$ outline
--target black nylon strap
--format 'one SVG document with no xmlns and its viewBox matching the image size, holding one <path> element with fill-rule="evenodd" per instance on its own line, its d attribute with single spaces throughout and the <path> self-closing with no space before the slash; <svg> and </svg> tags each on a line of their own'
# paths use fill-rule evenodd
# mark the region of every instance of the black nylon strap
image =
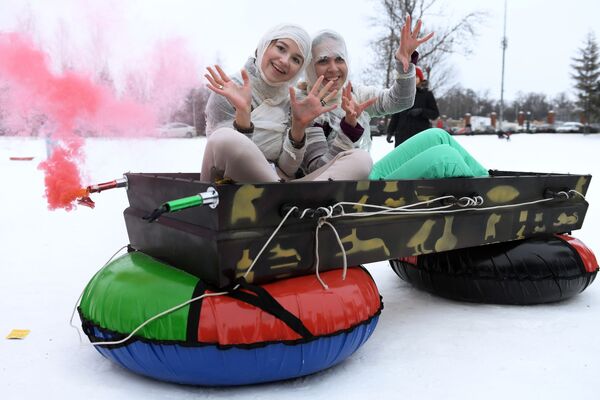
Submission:
<svg viewBox="0 0 600 400">
<path fill-rule="evenodd" d="M 161 215 L 168 212 L 169 210 L 168 205 L 164 204 L 159 207 L 155 209 L 149 214 L 146 215 L 142 217 L 145 220 L 149 223 L 151 223 L 158 219 Z"/>
<path fill-rule="evenodd" d="M 194 342 L 199 341 L 198 334 L 199 323 L 200 319 L 201 309 L 203 298 L 189 304 L 188 318 L 187 320 L 186 337 L 188 342 Z M 191 298 L 195 298 L 205 293 L 206 289 L 206 285 L 199 279 L 198 282 L 194 290 Z"/>
<path fill-rule="evenodd" d="M 227 294 L 231 297 L 257 307 L 274 316 L 283 322 L 291 329 L 300 335 L 306 340 L 315 337 L 306 327 L 300 319 L 287 310 L 268 293 L 268 291 L 261 287 L 249 284 L 245 282 L 239 282 L 240 287 L 253 293 L 250 293 L 239 290 L 235 290 Z"/>
</svg>

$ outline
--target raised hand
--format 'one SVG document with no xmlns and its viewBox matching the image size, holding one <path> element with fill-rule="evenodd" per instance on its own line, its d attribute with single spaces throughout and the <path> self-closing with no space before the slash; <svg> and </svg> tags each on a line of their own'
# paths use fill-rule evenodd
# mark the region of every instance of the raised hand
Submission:
<svg viewBox="0 0 600 400">
<path fill-rule="evenodd" d="M 342 93 L 342 109 L 346 112 L 345 119 L 346 123 L 347 123 L 353 127 L 355 127 L 357 123 L 359 117 L 365 109 L 369 107 L 376 102 L 377 98 L 372 98 L 362 103 L 357 103 L 352 97 L 352 86 L 350 80 L 347 85 L 343 88 Z"/>
<path fill-rule="evenodd" d="M 333 81 L 328 82 L 323 88 L 319 89 L 324 78 L 323 76 L 320 76 L 315 83 L 311 90 L 305 98 L 300 101 L 296 100 L 295 91 L 291 86 L 289 89 L 292 114 L 292 127 L 303 130 L 308 127 L 315 118 L 324 113 L 335 109 L 338 105 L 327 105 L 327 102 L 336 96 L 337 91 L 329 92 L 334 83 Z M 301 140 L 301 138 L 297 139 L 295 140 Z"/>
<path fill-rule="evenodd" d="M 315 118 L 322 114 L 330 111 L 336 108 L 337 104 L 327 105 L 328 101 L 335 97 L 338 91 L 329 92 L 334 83 L 333 81 L 328 82 L 325 86 L 321 88 L 322 81 L 324 80 L 324 76 L 321 75 L 317 80 L 308 94 L 302 101 L 297 101 L 293 86 L 289 88 L 292 117 L 291 135 L 295 141 L 302 141 L 305 135 L 304 131 L 312 122 Z"/>
<path fill-rule="evenodd" d="M 251 110 L 252 91 L 248 74 L 245 68 L 241 70 L 243 85 L 241 86 L 234 81 L 230 79 L 220 66 L 215 65 L 216 72 L 210 67 L 206 67 L 209 73 L 204 75 L 209 82 L 206 86 L 212 91 L 225 97 L 236 110 L 249 114 Z"/>
<path fill-rule="evenodd" d="M 430 40 L 434 33 L 432 32 L 420 39 L 418 38 L 422 25 L 422 21 L 419 19 L 416 24 L 414 30 L 412 30 L 412 18 L 408 14 L 404 26 L 401 28 L 400 45 L 394 56 L 402 63 L 404 72 L 408 71 L 409 64 L 412 54 L 418 46 Z"/>
</svg>

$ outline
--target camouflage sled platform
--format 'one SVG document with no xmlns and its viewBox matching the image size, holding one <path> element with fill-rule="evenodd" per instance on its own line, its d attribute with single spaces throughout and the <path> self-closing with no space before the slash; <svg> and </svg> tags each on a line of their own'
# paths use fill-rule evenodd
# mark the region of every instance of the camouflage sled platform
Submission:
<svg viewBox="0 0 600 400">
<path fill-rule="evenodd" d="M 590 175 L 555 174 L 491 171 L 491 176 L 484 178 L 459 178 L 431 180 L 309 182 L 210 185 L 199 182 L 199 174 L 183 173 L 127 173 L 129 206 L 124 213 L 131 246 L 201 278 L 214 287 L 226 287 L 237 277 L 243 275 L 291 206 L 296 206 L 301 210 L 333 205 L 340 201 L 397 207 L 443 196 L 482 196 L 484 203 L 466 210 L 454 204 L 450 209 L 459 212 L 437 211 L 399 215 L 372 215 L 364 217 L 348 216 L 327 220 L 334 225 L 344 246 L 349 266 L 353 265 L 409 256 L 521 239 L 540 233 L 563 233 L 581 228 L 588 206 L 584 198 L 572 191 L 568 197 L 557 192 L 573 190 L 585 196 L 591 179 Z M 314 272 L 315 250 L 315 232 L 319 217 L 318 213 L 301 219 L 298 212 L 290 216 L 259 259 L 246 279 L 256 283 Z M 209 186 L 215 187 L 220 197 L 217 208 L 197 207 L 163 215 L 151 224 L 143 219 L 164 202 L 208 191 Z M 320 271 L 342 267 L 342 253 L 332 229 L 324 225 L 319 232 Z M 346 212 L 361 212 L 366 206 L 345 206 Z"/>
</svg>

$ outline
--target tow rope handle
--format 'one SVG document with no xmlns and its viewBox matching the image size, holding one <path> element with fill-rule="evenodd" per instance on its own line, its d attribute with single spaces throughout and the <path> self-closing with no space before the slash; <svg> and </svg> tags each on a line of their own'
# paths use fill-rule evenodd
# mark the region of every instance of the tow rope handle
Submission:
<svg viewBox="0 0 600 400">
<path fill-rule="evenodd" d="M 107 182 L 96 184 L 90 185 L 83 189 L 84 193 L 77 199 L 77 203 L 87 207 L 94 208 L 96 203 L 91 199 L 90 194 L 95 193 L 99 193 L 106 190 L 118 188 L 128 188 L 128 181 L 126 175 L 121 178 L 117 179 Z"/>
<path fill-rule="evenodd" d="M 90 193 L 99 193 L 103 191 L 116 188 L 120 188 L 125 187 L 126 189 L 128 185 L 128 181 L 126 176 L 122 176 L 124 177 L 115 180 L 98 184 L 90 185 L 85 189 Z"/>
<path fill-rule="evenodd" d="M 219 202 L 219 196 L 217 191 L 213 187 L 209 187 L 206 192 L 199 193 L 199 194 L 182 198 L 169 201 L 164 203 L 149 214 L 142 218 L 150 223 L 156 220 L 165 213 L 175 212 L 194 207 L 206 205 L 213 209 L 217 207 Z"/>
</svg>

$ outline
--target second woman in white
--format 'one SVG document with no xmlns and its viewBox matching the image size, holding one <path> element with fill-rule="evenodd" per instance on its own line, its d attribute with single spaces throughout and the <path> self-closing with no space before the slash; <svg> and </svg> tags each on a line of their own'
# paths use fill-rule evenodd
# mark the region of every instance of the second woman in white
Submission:
<svg viewBox="0 0 600 400">
<path fill-rule="evenodd" d="M 318 78 L 319 84 L 302 99 L 297 101 L 290 86 L 294 84 L 310 56 L 310 37 L 301 27 L 287 24 L 275 27 L 266 33 L 259 43 L 254 57 L 250 57 L 241 73 L 230 78 L 220 67 L 208 68 L 208 87 L 213 91 L 206 107 L 208 140 L 203 159 L 201 180 L 209 182 L 222 178 L 229 178 L 237 182 L 266 182 L 293 179 L 303 159 L 306 148 L 305 129 L 321 114 L 333 110 L 337 105 L 326 105 L 337 93 L 330 92 L 333 82 L 321 87 L 322 78 Z M 368 176 L 372 163 L 368 153 L 360 150 L 355 150 L 337 156 L 316 171 L 303 179 L 310 180 L 349 179 L 359 175 L 363 180 Z"/>
</svg>

